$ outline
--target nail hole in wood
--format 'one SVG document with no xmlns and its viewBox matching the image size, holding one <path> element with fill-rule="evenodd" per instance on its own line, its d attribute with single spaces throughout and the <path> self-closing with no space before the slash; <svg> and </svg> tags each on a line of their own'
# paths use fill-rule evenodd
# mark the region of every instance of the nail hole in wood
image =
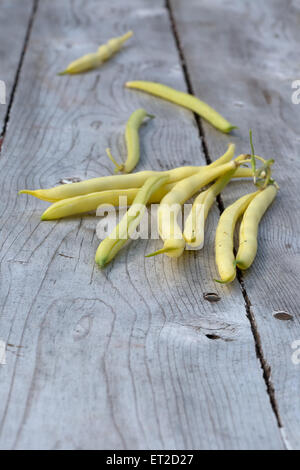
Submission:
<svg viewBox="0 0 300 470">
<path fill-rule="evenodd" d="M 213 334 L 206 334 L 205 336 L 209 339 L 213 340 L 220 339 L 220 336 Z"/>
<path fill-rule="evenodd" d="M 221 298 L 217 293 L 207 292 L 208 293 L 203 293 L 203 298 L 208 301 L 211 302 L 217 302 L 221 300 Z"/>
<path fill-rule="evenodd" d="M 283 311 L 277 311 L 273 313 L 273 315 L 276 319 L 284 321 L 293 320 L 293 316 L 287 312 Z"/>
</svg>

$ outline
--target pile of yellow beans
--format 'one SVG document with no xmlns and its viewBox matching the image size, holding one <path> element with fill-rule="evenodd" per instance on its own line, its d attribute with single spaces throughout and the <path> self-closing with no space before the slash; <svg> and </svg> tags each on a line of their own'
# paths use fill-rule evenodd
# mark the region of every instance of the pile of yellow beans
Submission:
<svg viewBox="0 0 300 470">
<path fill-rule="evenodd" d="M 48 189 L 26 190 L 19 191 L 52 203 L 40 218 L 44 221 L 53 220 L 94 211 L 100 206 L 106 204 L 118 206 L 121 197 L 125 196 L 130 207 L 117 226 L 100 244 L 97 250 L 95 261 L 102 268 L 113 259 L 129 239 L 141 221 L 146 209 L 147 204 L 158 203 L 157 221 L 159 234 L 163 242 L 163 247 L 147 257 L 163 254 L 172 258 L 177 258 L 182 255 L 186 248 L 201 249 L 204 242 L 205 221 L 216 198 L 225 188 L 233 178 L 253 178 L 257 190 L 243 196 L 225 209 L 221 215 L 216 229 L 215 246 L 216 262 L 220 277 L 218 282 L 229 283 L 235 279 L 237 267 L 243 270 L 250 267 L 256 257 L 258 228 L 261 219 L 277 194 L 278 186 L 271 176 L 272 159 L 267 161 L 255 155 L 250 134 L 251 154 L 242 154 L 234 159 L 235 145 L 230 143 L 227 151 L 211 164 L 204 166 L 184 166 L 165 171 L 143 171 L 132 174 L 131 172 L 138 164 L 140 156 L 139 129 L 146 118 L 154 118 L 141 108 L 130 115 L 125 128 L 125 138 L 127 150 L 126 162 L 119 164 L 107 148 L 107 154 L 115 166 L 115 171 L 123 174 L 100 177 Z M 235 127 L 210 106 L 194 96 L 171 88 L 162 84 L 144 81 L 133 81 L 125 83 L 127 88 L 137 89 L 187 108 L 205 119 L 222 132 L 228 133 Z M 83 73 L 98 67 L 121 49 L 122 45 L 134 34 L 130 31 L 120 37 L 111 39 L 94 53 L 88 54 L 72 62 L 60 75 Z M 182 230 L 178 223 L 178 218 L 184 203 L 197 194 Z M 234 235 L 237 222 L 241 218 L 239 245 L 236 256 L 234 249 Z M 256 170 L 256 162 L 263 160 L 263 165 Z M 244 168 L 249 162 L 252 168 Z"/>
</svg>

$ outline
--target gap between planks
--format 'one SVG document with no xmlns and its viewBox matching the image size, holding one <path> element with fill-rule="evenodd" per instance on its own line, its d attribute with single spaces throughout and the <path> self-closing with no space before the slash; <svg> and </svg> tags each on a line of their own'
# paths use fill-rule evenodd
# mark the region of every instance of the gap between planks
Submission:
<svg viewBox="0 0 300 470">
<path fill-rule="evenodd" d="M 29 19 L 27 28 L 21 53 L 12 87 L 7 109 L 4 119 L 1 133 L 0 134 L 0 153 L 1 155 L 1 150 L 5 137 L 8 124 L 10 118 L 10 114 L 16 91 L 20 76 L 21 71 L 25 56 L 27 47 L 30 37 L 32 29 L 35 16 L 37 11 L 38 5 L 38 0 L 33 0 L 32 9 Z"/>
<path fill-rule="evenodd" d="M 263 378 L 265 382 L 267 391 L 272 409 L 275 415 L 279 428 L 283 429 L 278 406 L 275 395 L 275 390 L 271 378 L 271 368 L 264 356 L 261 339 L 253 312 L 251 302 L 246 290 L 242 272 L 237 268 L 237 277 L 244 300 L 245 304 L 246 315 L 250 323 L 251 330 L 254 338 L 256 353 L 260 363 L 263 374 Z M 176 23 L 170 2 L 170 0 L 165 0 L 165 5 L 168 12 L 171 27 L 178 52 L 188 92 L 194 94 L 185 59 L 179 36 L 176 27 Z M 200 116 L 194 113 L 195 120 L 197 125 L 204 155 L 208 165 L 212 162 L 205 139 L 205 135 Z M 224 204 L 220 193 L 216 199 L 217 205 L 221 215 L 224 210 Z M 283 438 L 285 447 L 288 447 L 284 439 Z"/>
</svg>

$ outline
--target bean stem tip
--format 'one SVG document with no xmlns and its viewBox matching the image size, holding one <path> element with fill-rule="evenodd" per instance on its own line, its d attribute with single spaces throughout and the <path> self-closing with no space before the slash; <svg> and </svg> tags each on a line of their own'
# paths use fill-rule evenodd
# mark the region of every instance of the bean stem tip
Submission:
<svg viewBox="0 0 300 470">
<path fill-rule="evenodd" d="M 145 255 L 146 258 L 152 257 L 157 255 L 166 253 L 172 251 L 172 249 L 170 248 L 163 248 L 161 249 L 160 249 L 152 253 Z"/>
<path fill-rule="evenodd" d="M 115 159 L 112 155 L 110 149 L 111 148 L 106 148 L 106 151 L 107 155 L 114 165 L 115 165 L 116 169 L 115 167 L 115 172 L 120 172 L 124 170 L 124 165 L 121 165 L 117 163 Z"/>
</svg>

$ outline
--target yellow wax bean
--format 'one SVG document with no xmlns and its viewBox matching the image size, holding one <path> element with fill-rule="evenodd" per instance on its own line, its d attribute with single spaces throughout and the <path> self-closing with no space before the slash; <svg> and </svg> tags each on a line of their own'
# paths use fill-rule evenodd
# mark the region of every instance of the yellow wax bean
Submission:
<svg viewBox="0 0 300 470">
<path fill-rule="evenodd" d="M 84 72 L 98 67 L 107 60 L 118 51 L 119 51 L 123 44 L 134 34 L 131 30 L 122 36 L 110 39 L 107 43 L 103 45 L 98 48 L 97 52 L 87 54 L 76 60 L 70 63 L 66 69 L 58 75 L 72 74 L 76 74 Z"/>
<path fill-rule="evenodd" d="M 141 125 L 146 117 L 153 118 L 155 116 L 148 114 L 143 108 L 138 109 L 132 113 L 126 125 L 125 134 L 125 138 L 127 150 L 127 158 L 125 164 L 118 164 L 112 156 L 109 148 L 106 150 L 109 157 L 115 165 L 115 172 L 119 171 L 125 173 L 130 173 L 135 167 L 137 165 L 140 158 L 140 150 L 139 135 L 138 131 Z"/>
<path fill-rule="evenodd" d="M 234 174 L 233 176 L 234 180 L 236 178 L 251 178 L 253 177 L 253 173 L 251 169 L 249 168 L 238 168 Z"/>
<path fill-rule="evenodd" d="M 220 276 L 220 283 L 228 283 L 233 281 L 236 276 L 236 265 L 234 253 L 234 232 L 236 224 L 239 218 L 253 199 L 260 191 L 257 191 L 250 194 L 248 194 L 240 198 L 224 210 L 220 217 L 216 230 L 215 245 L 215 252 L 216 262 Z"/>
<path fill-rule="evenodd" d="M 239 241 L 239 247 L 236 259 L 236 263 L 239 268 L 244 270 L 249 268 L 254 261 L 257 251 L 257 239 L 259 223 L 264 214 L 275 198 L 277 193 L 277 189 L 274 185 L 270 185 L 258 193 L 256 197 L 249 204 L 243 216 L 240 228 Z"/>
<path fill-rule="evenodd" d="M 227 120 L 211 107 L 207 104 L 194 96 L 187 93 L 176 90 L 168 86 L 158 83 L 147 81 L 131 81 L 126 83 L 126 88 L 132 88 L 144 91 L 182 106 L 198 114 L 209 122 L 215 127 L 224 133 L 228 133 L 237 126 L 234 126 Z"/>
<path fill-rule="evenodd" d="M 161 175 L 169 176 L 171 182 L 175 182 L 187 176 L 194 174 L 200 170 L 207 171 L 208 166 L 198 167 L 200 166 L 185 166 L 166 171 L 143 171 L 131 174 L 121 175 L 113 175 L 93 178 L 76 183 L 62 185 L 47 189 L 31 190 L 23 190 L 19 191 L 19 194 L 28 194 L 49 202 L 55 202 L 60 200 L 90 193 L 116 189 L 140 188 L 149 177 Z"/>
<path fill-rule="evenodd" d="M 228 143 L 228 148 L 226 152 L 220 157 L 216 160 L 212 162 L 209 166 L 212 168 L 228 162 L 233 159 L 235 151 L 235 144 L 231 143 L 229 145 Z"/>
<path fill-rule="evenodd" d="M 147 256 L 152 256 L 163 253 L 170 257 L 178 257 L 183 253 L 185 246 L 185 242 L 182 231 L 177 222 L 178 215 L 180 212 L 183 204 L 204 186 L 208 184 L 212 181 L 231 170 L 236 170 L 239 164 L 235 161 L 232 161 L 213 168 L 209 168 L 206 172 L 200 172 L 178 182 L 162 200 L 159 207 L 157 216 L 158 224 L 158 228 L 160 236 L 164 242 L 164 248 Z"/>
<path fill-rule="evenodd" d="M 108 190 L 119 189 L 139 188 L 143 185 L 147 178 L 160 174 L 169 176 L 169 182 L 174 183 L 182 179 L 197 173 L 201 170 L 205 171 L 219 165 L 218 161 L 222 163 L 231 159 L 232 151 L 230 147 L 225 154 L 211 164 L 206 166 L 192 166 L 180 167 L 165 171 L 144 171 L 126 175 L 113 175 L 94 178 L 75 183 L 57 186 L 49 189 L 27 190 L 21 190 L 18 194 L 28 194 L 43 200 L 50 202 L 56 202 L 60 200 L 96 192 L 100 192 Z M 235 177 L 252 177 L 251 170 L 246 168 L 238 168 Z"/>
<path fill-rule="evenodd" d="M 60 201 L 55 202 L 45 211 L 41 217 L 42 220 L 52 220 L 70 216 L 82 214 L 90 211 L 94 211 L 102 204 L 110 204 L 116 206 L 119 204 L 119 197 L 123 196 L 127 196 L 128 205 L 132 204 L 132 202 L 137 193 L 139 188 L 131 188 L 129 189 L 121 189 L 109 190 L 91 193 L 59 200 Z M 150 199 L 150 203 L 156 203 L 160 202 L 163 196 L 176 184 L 174 183 L 161 187 Z M 234 176 L 243 177 L 245 176 L 252 177 L 252 171 L 245 168 L 238 168 Z M 243 172 L 240 175 L 239 172 Z"/>
<path fill-rule="evenodd" d="M 101 205 L 109 204 L 118 207 L 120 201 L 120 197 L 126 198 L 128 205 L 131 205 L 140 188 L 132 188 L 128 189 L 110 190 L 91 193 L 88 194 L 65 199 L 58 201 L 53 204 L 45 211 L 41 217 L 41 220 L 53 220 L 94 211 Z M 175 183 L 171 184 L 168 184 L 158 189 L 150 198 L 149 203 L 156 203 L 160 202 L 163 196 L 173 187 Z"/>
<path fill-rule="evenodd" d="M 100 267 L 104 266 L 112 260 L 124 245 L 139 224 L 142 218 L 146 208 L 146 205 L 149 201 L 152 195 L 168 181 L 168 177 L 160 175 L 156 175 L 147 179 L 143 186 L 139 190 L 134 200 L 132 205 L 122 219 L 109 236 L 101 242 L 97 250 L 95 260 Z"/>
<path fill-rule="evenodd" d="M 211 207 L 215 201 L 217 196 L 226 186 L 232 178 L 236 170 L 234 169 L 217 179 L 215 183 L 197 197 L 194 202 L 190 213 L 187 218 L 185 224 L 183 236 L 187 244 L 194 248 L 202 247 L 204 242 L 204 232 L 205 222 Z"/>
</svg>

